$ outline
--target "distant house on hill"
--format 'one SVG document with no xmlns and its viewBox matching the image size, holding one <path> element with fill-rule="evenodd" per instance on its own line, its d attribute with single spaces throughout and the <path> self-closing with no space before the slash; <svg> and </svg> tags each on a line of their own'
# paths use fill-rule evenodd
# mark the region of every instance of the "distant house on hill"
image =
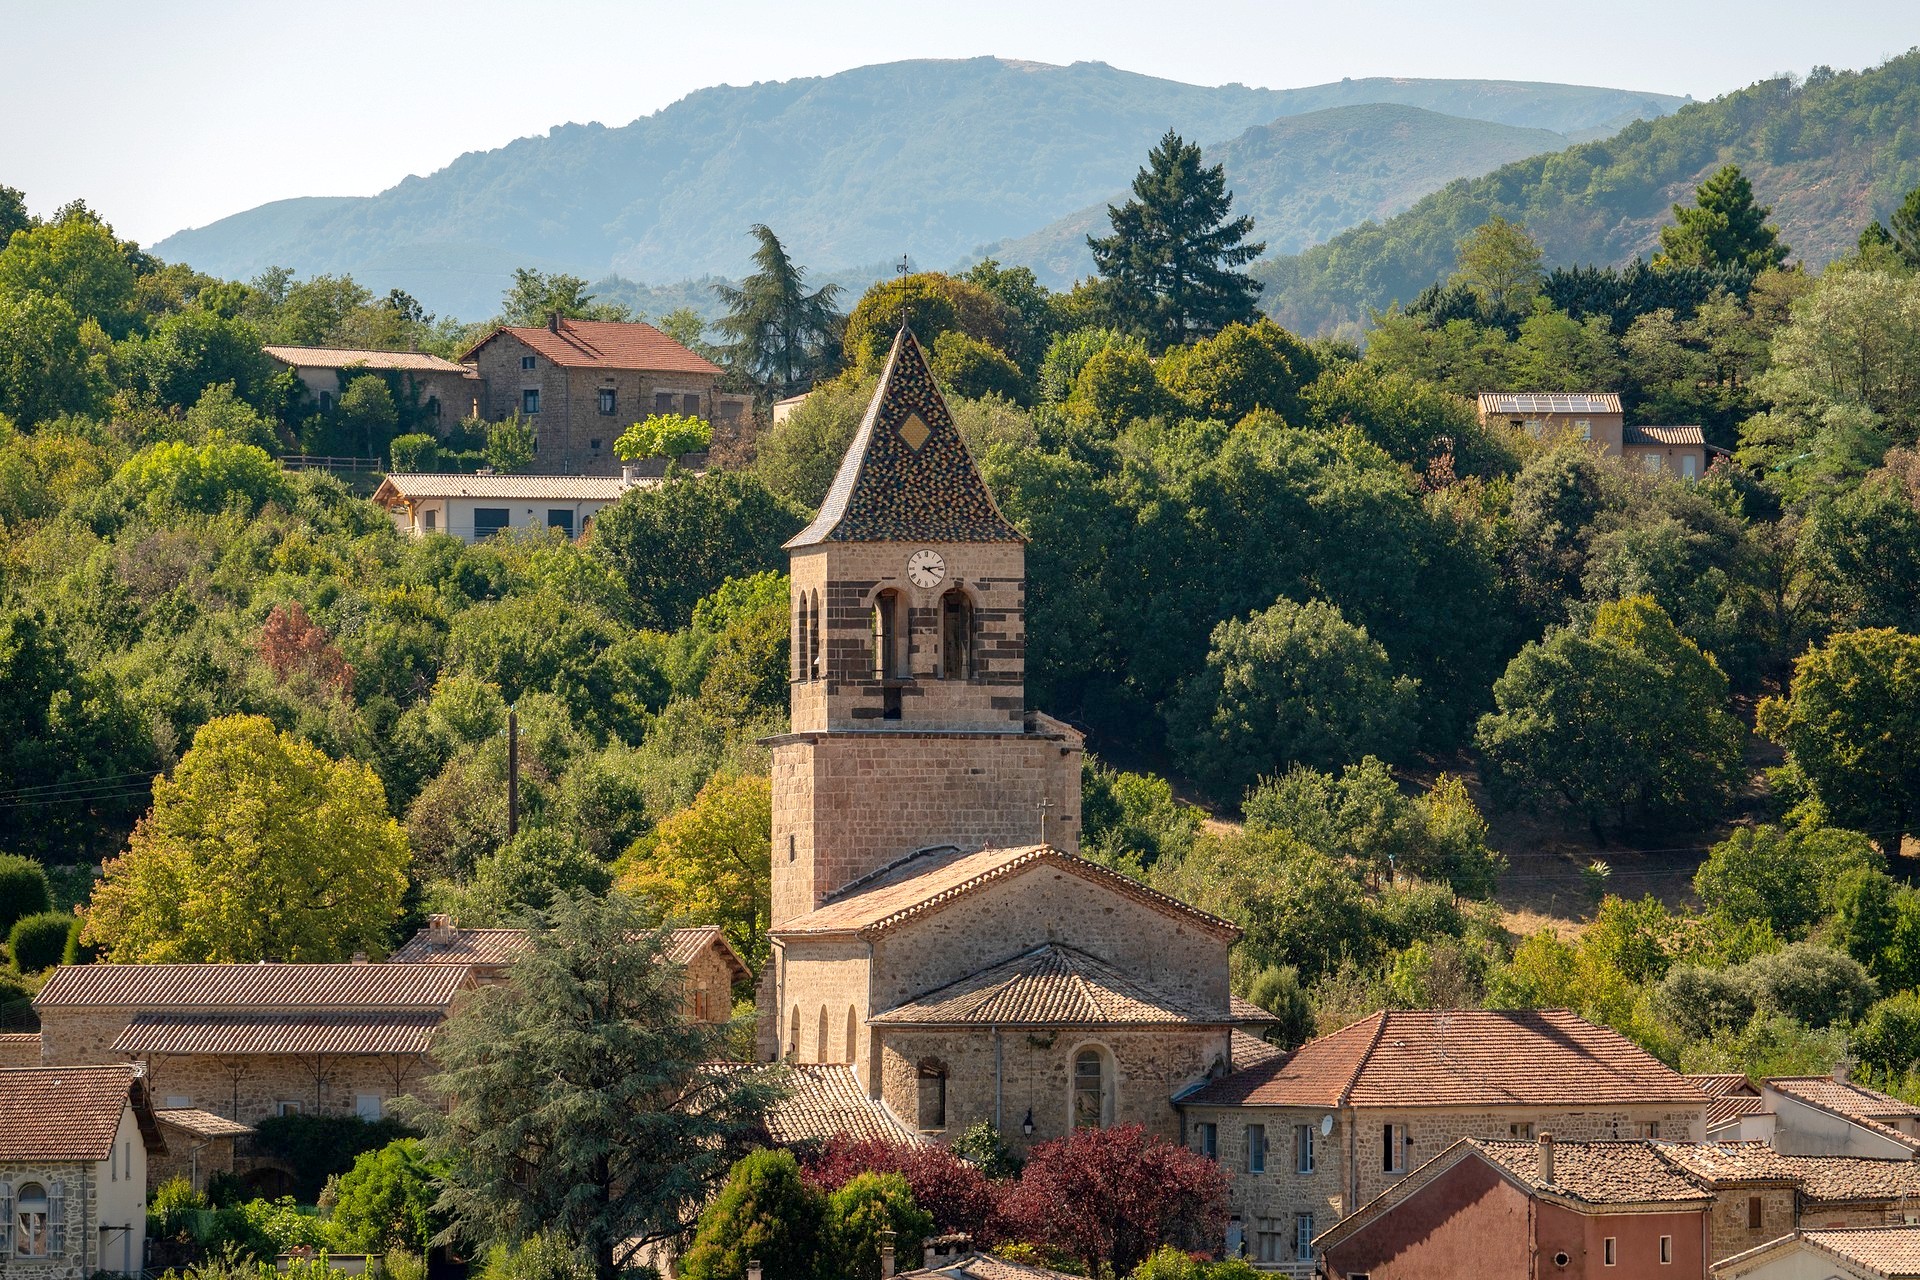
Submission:
<svg viewBox="0 0 1920 1280">
<path fill-rule="evenodd" d="M 1596 444 L 1603 453 L 1650 472 L 1668 471 L 1688 479 L 1704 475 L 1710 450 L 1700 426 L 1628 426 L 1620 398 L 1616 393 L 1544 393 L 1482 392 L 1478 397 L 1478 414 L 1481 424 L 1502 423 L 1535 436 L 1563 431 Z"/>
<path fill-rule="evenodd" d="M 751 409 L 751 398 L 721 392 L 722 368 L 645 323 L 573 320 L 554 314 L 545 327 L 498 327 L 461 356 L 483 384 L 480 416 L 494 422 L 519 413 L 534 422 L 537 437 L 536 468 L 551 474 L 618 475 L 621 463 L 612 446 L 626 426 L 655 414 L 685 414 L 735 431 L 745 426 Z"/>
<path fill-rule="evenodd" d="M 148 1161 L 168 1152 L 149 1100 L 146 1084 L 135 1066 L 120 1064 L 0 1069 L 0 1270 L 12 1280 L 82 1280 L 103 1274 L 139 1276 L 144 1268 Z"/>
<path fill-rule="evenodd" d="M 595 514 L 631 488 L 658 485 L 660 475 L 642 476 L 639 468 L 628 468 L 624 475 L 510 475 L 442 473 L 389 473 L 372 498 L 387 510 L 398 531 L 416 537 L 445 532 L 469 544 L 506 531 L 556 528 L 572 539 L 584 534 Z M 701 455 L 688 455 L 688 460 L 705 461 Z"/>
<path fill-rule="evenodd" d="M 344 386 L 361 372 L 396 375 L 402 395 L 417 394 L 419 409 L 429 421 L 448 425 L 475 414 L 484 389 L 477 375 L 466 366 L 426 353 L 273 345 L 263 347 L 265 354 L 292 370 L 323 413 L 332 411 Z"/>
</svg>

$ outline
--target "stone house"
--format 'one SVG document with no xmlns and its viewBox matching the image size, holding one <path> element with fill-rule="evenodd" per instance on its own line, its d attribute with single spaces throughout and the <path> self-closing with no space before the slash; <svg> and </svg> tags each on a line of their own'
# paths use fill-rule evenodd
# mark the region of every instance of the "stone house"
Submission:
<svg viewBox="0 0 1920 1280">
<path fill-rule="evenodd" d="M 0 1068 L 0 1273 L 23 1280 L 86 1280 L 100 1273 L 139 1275 L 145 1262 L 145 1221 L 148 1160 L 167 1151 L 138 1068 L 124 1065 Z"/>
<path fill-rule="evenodd" d="M 1708 1099 L 1695 1086 L 1622 1036 L 1565 1011 L 1414 1011 L 1388 1010 L 1189 1092 L 1178 1098 L 1188 1144 L 1214 1155 L 1235 1172 L 1230 1205 L 1235 1231 L 1250 1257 L 1262 1265 L 1310 1270 L 1314 1235 L 1386 1190 L 1425 1159 L 1462 1139 L 1531 1141 L 1544 1131 L 1572 1140 L 1657 1138 L 1702 1140 Z"/>
<path fill-rule="evenodd" d="M 1564 433 L 1594 443 L 1601 453 L 1652 473 L 1667 471 L 1689 479 L 1704 475 L 1710 450 L 1700 426 L 1627 426 L 1619 395 L 1614 393 L 1544 393 L 1482 392 L 1477 399 L 1478 418 L 1482 425 L 1501 423 L 1535 436 Z"/>
<path fill-rule="evenodd" d="M 1468 1276 L 1499 1280 L 1532 1280 L 1536 1277 L 1681 1277 L 1704 1280 L 1708 1269 L 1706 1219 L 1711 1193 L 1666 1161 L 1646 1142 L 1580 1142 L 1561 1147 L 1549 1133 L 1530 1141 L 1459 1140 L 1402 1178 L 1317 1238 L 1324 1274 L 1334 1280 L 1448 1280 Z"/>
<path fill-rule="evenodd" d="M 460 994 L 475 987 L 465 966 L 430 964 L 262 964 L 253 965 L 194 964 L 62 966 L 54 970 L 33 1003 L 42 1025 L 42 1060 L 47 1066 L 131 1061 L 143 1064 L 148 1091 L 169 1111 L 203 1110 L 243 1125 L 286 1113 L 348 1114 L 375 1120 L 431 1070 L 426 1054 L 432 1036 Z"/>
<path fill-rule="evenodd" d="M 1233 1067 L 1250 1009 L 1229 995 L 1227 955 L 1238 928 L 1077 856 L 1083 736 L 1025 704 L 1024 540 L 999 512 L 950 417 L 913 335 L 903 329 L 816 519 L 791 541 L 791 731 L 768 741 L 773 751 L 773 953 L 760 990 L 761 1057 L 842 1067 L 905 1128 L 935 1141 L 984 1120 L 1017 1150 L 1088 1125 L 1136 1122 L 1171 1139 L 1180 1133 L 1173 1095 Z"/>
<path fill-rule="evenodd" d="M 752 973 L 718 926 L 677 927 L 669 932 L 664 952 L 666 959 L 685 968 L 687 1018 L 704 1022 L 725 1022 L 731 1020 L 734 987 L 751 981 Z M 389 963 L 458 964 L 470 969 L 478 985 L 492 985 L 504 980 L 509 968 L 528 943 L 525 930 L 510 928 L 460 928 L 446 915 L 432 915 L 428 923 L 389 957 Z"/>
<path fill-rule="evenodd" d="M 263 352 L 279 364 L 292 369 L 307 394 L 323 413 L 331 411 L 348 382 L 359 373 L 379 373 L 398 385 L 399 404 L 417 406 L 417 413 L 439 433 L 477 412 L 482 396 L 482 385 L 477 375 L 466 366 L 427 353 L 273 345 L 266 345 Z"/>
<path fill-rule="evenodd" d="M 712 422 L 718 431 L 744 429 L 750 412 L 750 398 L 720 391 L 721 368 L 645 323 L 575 320 L 554 314 L 544 327 L 498 327 L 460 357 L 482 383 L 481 417 L 497 422 L 519 413 L 536 426 L 536 470 L 556 475 L 619 475 L 621 463 L 612 448 L 625 427 L 654 414 L 683 414 Z"/>
<path fill-rule="evenodd" d="M 1739 1256 L 1715 1264 L 1710 1272 L 1714 1280 L 1920 1280 L 1920 1225 L 1871 1228 L 1797 1231 Z"/>
<path fill-rule="evenodd" d="M 398 532 L 415 538 L 443 532 L 470 544 L 503 532 L 558 529 L 570 539 L 584 536 L 596 514 L 632 488 L 657 486 L 660 476 L 639 476 L 628 472 L 609 476 L 430 473 L 391 473 L 384 477 L 372 500 L 386 509 Z"/>
<path fill-rule="evenodd" d="M 253 1128 L 199 1108 L 158 1108 L 154 1114 L 166 1142 L 166 1154 L 149 1161 L 149 1184 L 156 1187 L 175 1177 L 183 1178 L 196 1190 L 203 1191 L 214 1174 L 233 1174 L 237 1169 L 238 1144 L 254 1134 Z"/>
</svg>

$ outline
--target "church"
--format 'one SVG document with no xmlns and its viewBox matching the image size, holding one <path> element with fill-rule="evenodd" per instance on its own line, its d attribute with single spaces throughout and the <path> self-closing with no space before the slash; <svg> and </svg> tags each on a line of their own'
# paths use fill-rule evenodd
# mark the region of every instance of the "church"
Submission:
<svg viewBox="0 0 1920 1280">
<path fill-rule="evenodd" d="M 846 1065 L 862 1089 L 909 1129 L 937 1141 L 984 1120 L 1017 1150 L 1083 1127 L 1135 1123 L 1174 1141 L 1181 1136 L 1175 1095 L 1245 1065 L 1266 1046 L 1236 1027 L 1265 1017 L 1229 992 L 1228 953 L 1239 929 L 1078 855 L 1083 735 L 1025 704 L 1024 539 L 999 511 L 942 400 L 916 338 L 900 330 L 874 395 L 816 519 L 791 540 L 791 731 L 772 740 L 772 960 L 760 985 L 760 1054 L 769 1060 Z"/>
</svg>

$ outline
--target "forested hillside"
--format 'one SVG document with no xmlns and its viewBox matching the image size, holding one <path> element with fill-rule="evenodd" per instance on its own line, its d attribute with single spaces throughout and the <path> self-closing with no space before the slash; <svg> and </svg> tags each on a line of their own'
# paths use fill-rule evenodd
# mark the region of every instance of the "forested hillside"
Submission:
<svg viewBox="0 0 1920 1280">
<path fill-rule="evenodd" d="M 1920 51 L 1861 73 L 1818 69 L 1803 82 L 1768 80 L 1710 102 L 1689 105 L 1672 115 L 1631 125 L 1613 137 L 1514 163 L 1482 177 L 1457 181 L 1386 222 L 1361 225 L 1301 254 L 1260 265 L 1255 274 L 1267 285 L 1262 306 L 1285 325 L 1310 333 L 1363 322 L 1371 309 L 1411 300 L 1422 288 L 1448 273 L 1458 239 L 1494 214 L 1523 224 L 1544 248 L 1549 265 L 1622 264 L 1650 252 L 1670 210 L 1708 173 L 1729 161 L 1742 165 L 1799 261 L 1817 266 L 1846 251 L 1861 224 L 1884 214 L 1920 176 Z"/>
<path fill-rule="evenodd" d="M 1355 80 L 1297 90 L 1191 86 L 1083 62 L 1067 67 L 982 58 L 885 64 L 818 78 L 706 89 L 623 127 L 570 123 L 492 151 L 468 153 L 428 177 L 411 177 L 373 198 L 286 200 L 166 238 L 155 251 L 226 277 L 247 278 L 278 264 L 306 275 L 349 272 L 375 289 L 404 288 L 434 310 L 473 318 L 486 314 L 516 265 L 568 270 L 594 279 L 609 272 L 656 284 L 709 273 L 734 276 L 746 269 L 746 226 L 767 222 L 823 271 L 897 260 L 903 252 L 928 265 L 951 264 L 984 244 L 1041 226 L 1119 190 L 1145 147 L 1169 126 L 1200 140 L 1223 140 L 1282 116 L 1341 105 L 1384 101 L 1522 127 L 1569 132 L 1672 109 L 1680 100 L 1662 95 L 1563 85 L 1478 81 Z"/>
<path fill-rule="evenodd" d="M 1565 148 L 1570 139 L 1552 131 L 1449 116 L 1408 106 L 1371 104 L 1328 109 L 1282 118 L 1205 149 L 1209 161 L 1224 164 L 1237 211 L 1253 215 L 1268 255 L 1293 254 L 1363 220 L 1386 218 L 1455 178 L 1479 175 L 1516 159 Z M 1094 273 L 1085 238 L 1104 229 L 1107 205 L 1123 199 L 1118 187 L 1111 197 L 1029 235 L 991 245 L 983 252 L 1008 265 L 1029 267 L 1050 287 L 1063 288 Z"/>
</svg>

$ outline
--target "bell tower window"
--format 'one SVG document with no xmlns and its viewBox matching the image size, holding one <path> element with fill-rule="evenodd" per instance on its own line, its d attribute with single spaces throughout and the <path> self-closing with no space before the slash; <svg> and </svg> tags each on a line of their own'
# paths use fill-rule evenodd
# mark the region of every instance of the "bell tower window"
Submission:
<svg viewBox="0 0 1920 1280">
<path fill-rule="evenodd" d="M 876 679 L 910 679 L 907 657 L 906 611 L 904 599 L 898 591 L 887 590 L 880 593 L 874 603 L 872 625 L 873 635 L 874 675 Z"/>
<path fill-rule="evenodd" d="M 941 648 L 941 675 L 943 679 L 966 680 L 973 676 L 973 615 L 972 602 L 963 591 L 956 588 L 945 593 L 940 600 Z"/>
<path fill-rule="evenodd" d="M 809 680 L 819 680 L 824 674 L 821 665 L 822 644 L 821 639 L 821 608 L 818 590 L 809 593 L 810 607 L 809 646 L 806 657 L 807 667 L 805 678 Z"/>
</svg>

